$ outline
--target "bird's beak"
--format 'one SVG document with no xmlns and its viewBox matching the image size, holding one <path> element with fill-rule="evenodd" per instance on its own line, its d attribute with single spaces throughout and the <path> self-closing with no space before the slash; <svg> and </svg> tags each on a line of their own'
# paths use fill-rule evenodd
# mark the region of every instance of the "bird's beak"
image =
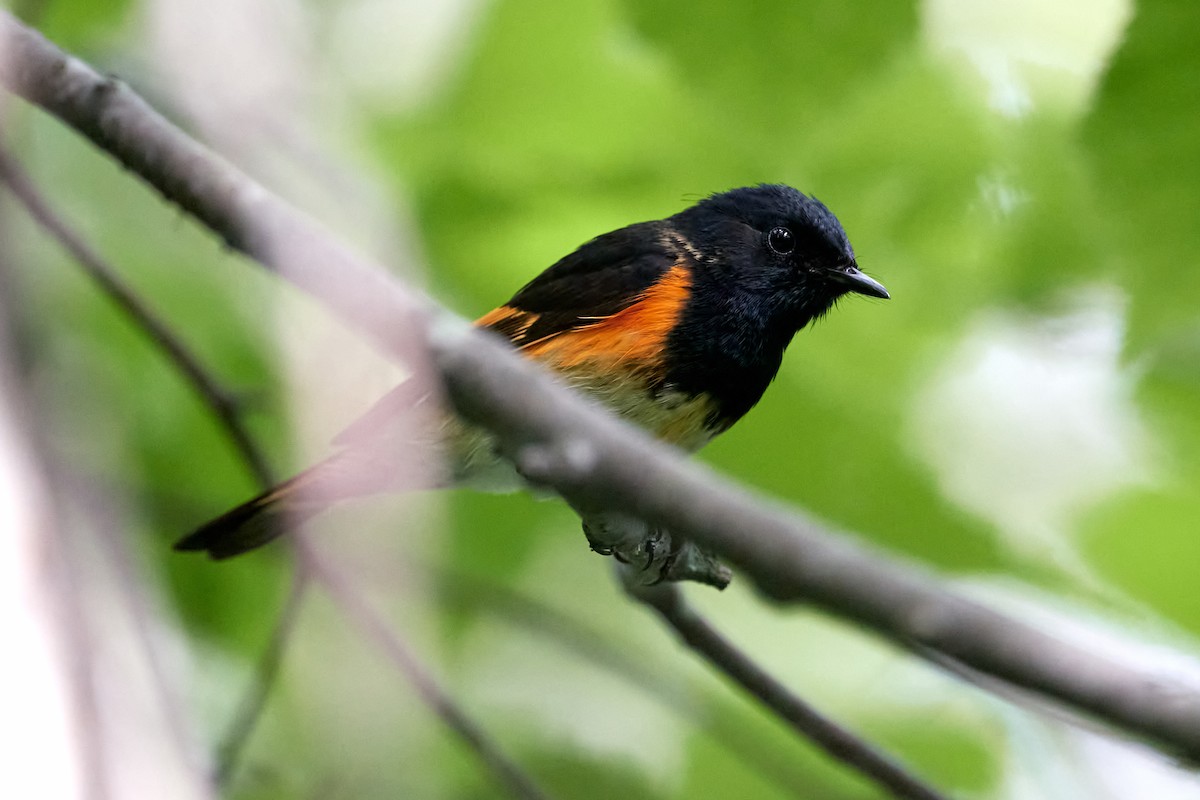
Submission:
<svg viewBox="0 0 1200 800">
<path fill-rule="evenodd" d="M 883 299 L 890 299 L 889 293 L 881 283 L 863 273 L 854 265 L 846 267 L 840 267 L 829 271 L 828 278 L 833 281 L 845 285 L 849 291 Z"/>
</svg>

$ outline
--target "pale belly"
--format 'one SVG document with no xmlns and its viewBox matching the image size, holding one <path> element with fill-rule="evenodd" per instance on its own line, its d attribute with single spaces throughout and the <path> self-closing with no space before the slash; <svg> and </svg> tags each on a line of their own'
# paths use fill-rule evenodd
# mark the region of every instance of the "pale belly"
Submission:
<svg viewBox="0 0 1200 800">
<path fill-rule="evenodd" d="M 577 388 L 604 404 L 620 416 L 651 433 L 658 438 L 691 454 L 706 444 L 717 433 L 707 425 L 714 405 L 708 398 L 667 391 L 651 396 L 642 381 L 612 380 L 597 384 L 592 377 L 586 378 L 568 373 L 559 375 Z M 522 488 L 524 483 L 510 462 L 499 455 L 492 435 L 478 428 L 456 421 L 448 423 L 447 440 L 454 469 L 455 483 L 481 491 L 506 492 Z"/>
</svg>

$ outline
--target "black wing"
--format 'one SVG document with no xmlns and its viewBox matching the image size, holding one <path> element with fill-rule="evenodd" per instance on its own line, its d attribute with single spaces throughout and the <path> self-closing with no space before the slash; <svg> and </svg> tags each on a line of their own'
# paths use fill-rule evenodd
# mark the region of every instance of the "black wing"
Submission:
<svg viewBox="0 0 1200 800">
<path fill-rule="evenodd" d="M 632 305 L 644 291 L 660 279 L 676 263 L 679 248 L 663 221 L 636 224 L 596 237 L 547 269 L 516 293 L 508 303 L 479 319 L 476 324 L 506 336 L 518 347 L 588 325 L 617 313 Z"/>
</svg>

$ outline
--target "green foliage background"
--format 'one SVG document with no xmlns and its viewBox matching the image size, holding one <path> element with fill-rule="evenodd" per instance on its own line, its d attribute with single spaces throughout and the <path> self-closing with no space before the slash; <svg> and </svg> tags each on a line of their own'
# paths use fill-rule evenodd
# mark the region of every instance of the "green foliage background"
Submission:
<svg viewBox="0 0 1200 800">
<path fill-rule="evenodd" d="M 1076 1 L 1038 12 L 1014 3 L 1013 18 L 974 34 L 979 52 L 1007 46 L 1023 14 L 1039 13 L 1050 53 L 1105 14 L 1115 32 L 1110 55 L 1078 70 L 1014 56 L 1012 81 L 1028 95 L 1018 113 L 999 108 L 969 49 L 940 46 L 935 23 L 953 4 L 758 1 L 739 3 L 496 0 L 462 16 L 463 48 L 418 101 L 393 103 L 342 89 L 328 56 L 334 39 L 313 35 L 313 106 L 337 96 L 336 142 L 410 218 L 431 292 L 468 317 L 486 312 L 543 267 L 595 233 L 670 213 L 708 192 L 762 181 L 787 182 L 821 197 L 843 220 L 863 266 L 892 290 L 892 302 L 850 301 L 794 342 L 780 377 L 757 410 L 703 455 L 717 469 L 899 554 L 975 585 L 1001 585 L 1130 635 L 1164 641 L 1195 657 L 1200 611 L 1195 575 L 1200 559 L 1200 281 L 1196 189 L 1200 184 L 1200 56 L 1193 43 L 1200 12 L 1185 0 L 1102 6 Z M 571 514 L 556 502 L 458 493 L 433 509 L 405 500 L 336 512 L 326 532 L 358 528 L 405 568 L 394 575 L 375 562 L 364 579 L 503 746 L 561 797 L 788 797 L 769 771 L 731 755 L 731 738 L 767 756 L 811 798 L 871 798 L 879 793 L 812 752 L 696 666 L 609 584 L 604 561 L 588 554 Z M 278 550 L 217 566 L 167 552 L 174 535 L 253 491 L 252 483 L 194 397 L 159 356 L 11 205 L 6 239 L 20 272 L 28 362 L 54 422 L 52 444 L 129 510 L 128 533 L 147 577 L 163 589 L 191 653 L 201 737 L 216 739 L 287 591 L 287 558 Z M 998 524 L 958 502 L 913 444 L 913 419 L 931 378 L 982 319 L 1061 320 L 1097 284 L 1119 296 L 1119 374 L 1154 468 L 1074 507 L 1044 552 L 1017 545 Z M 292 308 L 321 313 L 247 266 L 60 126 L 26 109 L 13 109 L 13 145 L 55 199 L 219 373 L 251 399 L 252 423 L 282 466 L 294 463 L 280 358 Z M 341 797 L 485 797 L 495 791 L 473 763 L 418 704 L 384 661 L 315 596 L 232 797 L 310 796 L 318 785 Z M 1056 797 L 1037 760 L 1068 761 L 1080 782 L 1097 764 L 1029 746 L 1031 722 L 814 613 L 761 608 L 742 585 L 720 596 L 694 592 L 719 623 L 803 693 L 900 754 L 937 784 L 970 797 L 1009 797 L 1014 773 L 1042 775 L 1039 790 Z M 179 113 L 138 47 L 145 12 L 135 3 L 52 2 L 25 9 L 51 37 Z M 570 649 L 543 616 L 523 614 L 505 591 L 538 597 L 594 632 L 592 645 L 661 681 L 642 688 Z M 314 32 L 335 24 L 347 3 L 304 6 Z M 998 202 L 988 188 L 1001 183 L 1019 202 Z M 1036 403 L 1045 385 L 1012 387 Z M 1062 469 L 1088 472 L 1086 453 Z M 969 464 L 976 442 L 959 442 Z M 365 45 L 359 59 L 385 58 Z"/>
</svg>

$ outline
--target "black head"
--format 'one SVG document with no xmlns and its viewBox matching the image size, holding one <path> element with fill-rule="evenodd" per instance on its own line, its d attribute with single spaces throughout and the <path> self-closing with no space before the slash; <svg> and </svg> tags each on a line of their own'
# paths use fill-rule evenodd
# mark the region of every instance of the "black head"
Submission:
<svg viewBox="0 0 1200 800">
<path fill-rule="evenodd" d="M 708 198 L 672 218 L 682 234 L 691 241 L 704 263 L 704 269 L 729 274 L 734 280 L 722 279 L 721 284 L 752 294 L 777 321 L 795 330 L 828 310 L 839 296 L 851 292 L 887 299 L 887 289 L 858 269 L 852 248 L 839 221 L 823 203 L 786 185 L 762 185 L 728 191 Z"/>
<path fill-rule="evenodd" d="M 858 270 L 852 249 L 838 220 L 822 203 L 784 185 L 763 185 L 719 193 L 664 221 L 675 247 L 690 254 L 692 282 L 687 306 L 668 337 L 664 384 L 687 394 L 709 396 L 715 403 L 713 415 L 707 423 L 713 432 L 725 429 L 755 405 L 779 369 L 785 349 L 797 331 L 826 312 L 839 297 L 850 291 L 887 299 L 884 287 Z"/>
</svg>

